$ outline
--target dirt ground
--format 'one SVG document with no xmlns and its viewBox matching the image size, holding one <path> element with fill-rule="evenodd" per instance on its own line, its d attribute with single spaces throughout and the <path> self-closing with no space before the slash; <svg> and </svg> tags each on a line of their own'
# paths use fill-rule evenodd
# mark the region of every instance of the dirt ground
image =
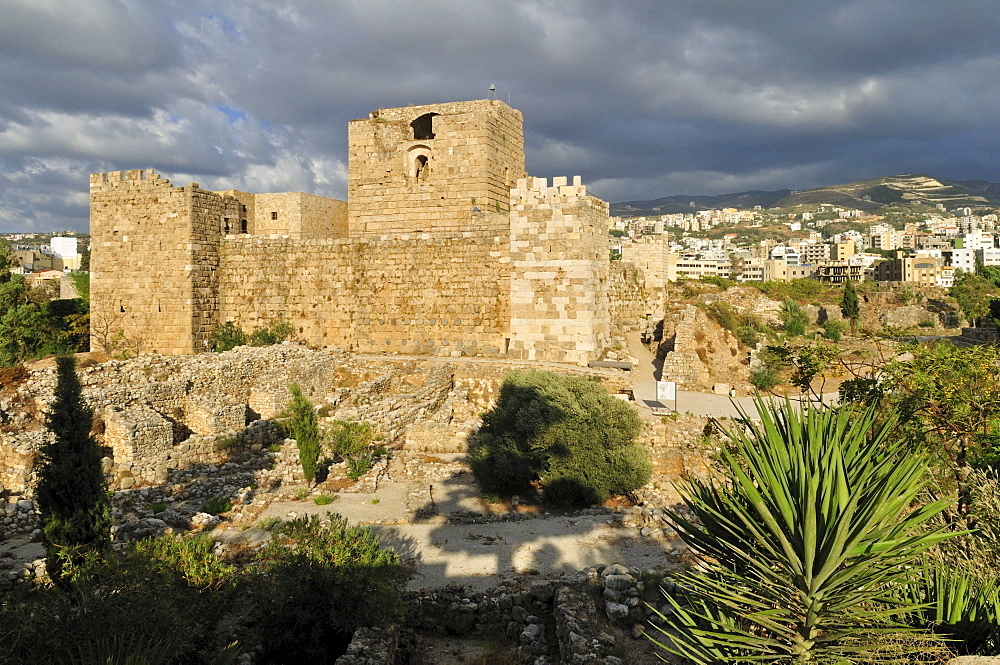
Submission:
<svg viewBox="0 0 1000 665">
<path fill-rule="evenodd" d="M 666 542 L 641 536 L 637 529 L 619 525 L 613 514 L 558 514 L 522 504 L 516 508 L 486 504 L 479 496 L 475 481 L 459 454 L 437 456 L 449 464 L 450 475 L 432 482 L 418 479 L 397 480 L 402 476 L 390 463 L 389 472 L 373 493 L 337 492 L 333 504 L 318 506 L 308 499 L 273 501 L 257 519 L 288 519 L 303 515 L 337 512 L 353 523 L 369 525 L 382 539 L 383 543 L 396 549 L 415 571 L 408 588 L 434 588 L 454 583 L 469 584 L 478 589 L 485 589 L 515 575 L 554 576 L 571 574 L 592 566 L 616 563 L 647 569 L 673 567 L 668 549 L 680 547 L 680 541 Z M 467 524 L 469 511 L 493 515 Z M 506 521 L 511 516 L 521 517 L 515 521 Z"/>
</svg>

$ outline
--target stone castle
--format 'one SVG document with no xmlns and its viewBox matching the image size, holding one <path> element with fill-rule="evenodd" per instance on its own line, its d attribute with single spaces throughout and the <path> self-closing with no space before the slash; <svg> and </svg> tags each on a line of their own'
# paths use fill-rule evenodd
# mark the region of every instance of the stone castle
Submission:
<svg viewBox="0 0 1000 665">
<path fill-rule="evenodd" d="M 137 351 L 175 355 L 201 351 L 215 325 L 231 321 L 246 330 L 278 321 L 290 322 L 297 337 L 311 346 L 360 352 L 499 357 L 584 364 L 599 357 L 619 328 L 636 324 L 643 314 L 641 274 L 608 261 L 608 204 L 589 194 L 578 178 L 528 178 L 524 170 L 522 113 L 495 99 L 378 110 L 349 124 L 348 202 L 302 193 L 255 194 L 236 190 L 210 192 L 193 183 L 179 188 L 150 170 L 92 174 L 90 184 L 92 252 L 91 297 L 93 349 L 113 338 L 134 340 Z"/>
</svg>

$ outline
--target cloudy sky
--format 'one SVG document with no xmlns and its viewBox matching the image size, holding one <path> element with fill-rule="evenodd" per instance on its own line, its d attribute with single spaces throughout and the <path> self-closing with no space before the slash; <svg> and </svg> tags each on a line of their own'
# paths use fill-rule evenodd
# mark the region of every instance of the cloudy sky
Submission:
<svg viewBox="0 0 1000 665">
<path fill-rule="evenodd" d="M 309 192 L 341 198 L 346 196 L 346 122 L 379 108 L 487 97 L 489 85 L 524 114 L 528 171 L 534 176 L 581 175 L 594 193 L 610 201 L 763 189 L 802 188 L 910 171 L 943 178 L 1000 180 L 1000 5 L 994 0 L 822 0 L 607 0 L 323 1 L 237 0 L 2 0 L 0 11 L 0 232 L 87 228 L 87 185 L 90 172 L 151 167 L 180 185 L 195 180 L 206 188 Z"/>
</svg>

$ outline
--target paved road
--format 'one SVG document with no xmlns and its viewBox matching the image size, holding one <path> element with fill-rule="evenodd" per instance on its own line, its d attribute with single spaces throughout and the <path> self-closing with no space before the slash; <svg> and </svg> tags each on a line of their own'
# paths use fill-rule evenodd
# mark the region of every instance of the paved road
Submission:
<svg viewBox="0 0 1000 665">
<path fill-rule="evenodd" d="M 659 376 L 659 370 L 654 363 L 655 357 L 641 341 L 640 335 L 638 332 L 628 335 L 629 352 L 638 360 L 637 365 L 632 371 L 633 392 L 641 413 L 645 416 L 652 416 L 651 408 L 674 408 L 681 414 L 688 412 L 698 415 L 716 417 L 738 417 L 740 409 L 747 413 L 756 414 L 757 410 L 753 397 L 740 397 L 732 398 L 728 396 L 682 390 L 678 390 L 676 403 L 660 404 L 656 399 L 656 380 Z M 829 403 L 836 400 L 837 395 L 833 393 L 824 395 L 824 401 Z M 768 396 L 770 400 L 780 399 Z M 798 396 L 792 400 L 799 401 Z"/>
</svg>

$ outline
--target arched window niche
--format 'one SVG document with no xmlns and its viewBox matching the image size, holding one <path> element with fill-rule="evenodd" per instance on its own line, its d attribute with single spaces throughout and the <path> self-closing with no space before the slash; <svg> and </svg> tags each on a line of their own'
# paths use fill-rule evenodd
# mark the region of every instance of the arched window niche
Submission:
<svg viewBox="0 0 1000 665">
<path fill-rule="evenodd" d="M 407 155 L 407 174 L 412 178 L 419 181 L 426 180 L 430 172 L 431 152 L 430 147 L 423 145 L 416 145 L 409 149 Z"/>
</svg>

